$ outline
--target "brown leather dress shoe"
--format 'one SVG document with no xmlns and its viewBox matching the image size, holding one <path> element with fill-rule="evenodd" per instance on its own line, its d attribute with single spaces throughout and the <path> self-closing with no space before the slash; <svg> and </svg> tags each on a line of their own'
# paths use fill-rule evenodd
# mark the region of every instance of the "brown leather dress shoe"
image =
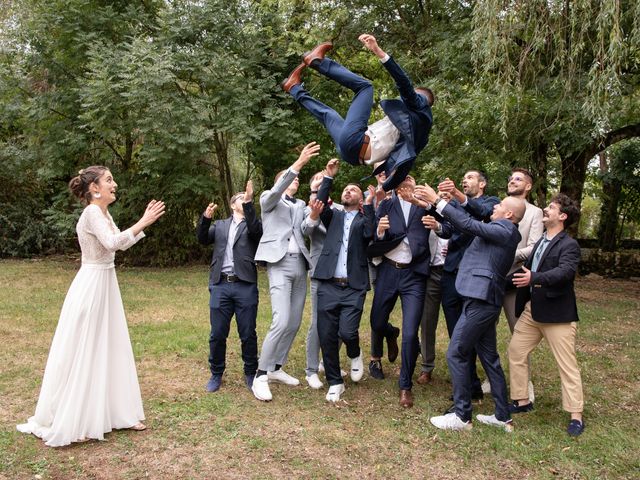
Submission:
<svg viewBox="0 0 640 480">
<path fill-rule="evenodd" d="M 413 407 L 413 398 L 412 391 L 410 390 L 400 390 L 399 397 L 400 397 L 399 402 L 400 406 L 404 408 L 409 408 Z"/>
<path fill-rule="evenodd" d="M 430 383 L 431 383 L 432 379 L 432 375 L 431 372 L 427 372 L 423 371 L 423 373 L 422 371 L 417 379 L 417 383 L 423 385 Z"/>
<path fill-rule="evenodd" d="M 317 61 L 315 60 L 321 61 L 325 56 L 327 52 L 333 48 L 332 42 L 323 42 L 315 47 L 310 51 L 305 53 L 302 59 L 305 65 L 312 66 L 312 62 Z"/>
<path fill-rule="evenodd" d="M 281 84 L 283 90 L 288 93 L 291 89 L 294 86 L 301 83 L 302 72 L 307 66 L 303 63 L 299 64 Z"/>
</svg>

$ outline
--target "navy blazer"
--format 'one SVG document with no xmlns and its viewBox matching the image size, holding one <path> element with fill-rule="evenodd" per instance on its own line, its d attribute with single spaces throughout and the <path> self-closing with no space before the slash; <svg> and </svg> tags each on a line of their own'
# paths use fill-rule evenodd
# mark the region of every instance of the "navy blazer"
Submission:
<svg viewBox="0 0 640 480">
<path fill-rule="evenodd" d="M 410 269 L 415 272 L 426 276 L 429 274 L 430 258 L 429 239 L 430 229 L 425 228 L 421 221 L 422 217 L 429 214 L 437 216 L 440 221 L 442 217 L 436 212 L 412 205 L 410 211 L 408 225 L 405 221 L 399 196 L 394 193 L 392 197 L 382 200 L 376 212 L 376 228 L 380 218 L 389 215 L 390 228 L 386 230 L 384 237 L 379 239 L 374 229 L 374 239 L 373 246 L 382 242 L 386 242 L 392 245 L 401 243 L 396 241 L 408 237 L 412 258 Z"/>
<path fill-rule="evenodd" d="M 442 232 L 439 236 L 443 238 L 450 238 L 447 249 L 447 255 L 445 256 L 444 271 L 449 272 L 455 272 L 458 268 L 461 261 L 467 249 L 473 240 L 473 235 L 454 228 L 449 224 L 443 224 L 443 228 Z M 493 206 L 501 202 L 498 198 L 494 196 L 483 195 L 477 198 L 468 198 L 465 206 L 463 207 L 455 200 L 451 200 L 448 204 L 465 211 L 474 218 L 481 221 L 488 222 L 493 211 Z"/>
<path fill-rule="evenodd" d="M 455 285 L 456 289 L 461 296 L 481 300 L 496 306 L 502 306 L 507 274 L 512 264 L 517 246 L 521 239 L 517 225 L 506 219 L 501 219 L 487 223 L 474 219 L 465 212 L 447 203 L 443 210 L 443 215 L 459 230 L 475 236 L 460 263 Z"/>
<path fill-rule="evenodd" d="M 384 169 L 388 177 L 395 168 L 406 165 L 406 173 L 408 173 L 417 156 L 427 145 L 433 121 L 431 107 L 424 96 L 416 93 L 409 77 L 391 56 L 383 65 L 394 80 L 401 99 L 383 100 L 380 106 L 400 133 L 400 137 L 384 164 Z M 383 184 L 384 191 L 388 191 L 396 188 L 406 175 L 394 175 Z"/>
<path fill-rule="evenodd" d="M 374 234 L 374 211 L 372 205 L 364 205 L 363 212 L 357 213 L 351 224 L 349 236 L 347 259 L 347 265 L 348 283 L 351 288 L 359 290 L 370 290 L 368 271 L 368 261 L 366 253 L 366 249 Z M 340 250 L 342 245 L 345 211 L 330 208 L 327 202 L 333 179 L 325 176 L 319 189 L 317 198 L 325 203 L 320 219 L 326 228 L 327 232 L 321 255 L 313 273 L 312 278 L 320 280 L 331 280 L 334 276 Z"/>
<path fill-rule="evenodd" d="M 574 281 L 581 255 L 580 248 L 578 242 L 563 231 L 556 235 L 551 241 L 545 250 L 541 258 L 536 272 L 531 272 L 531 281 L 529 286 L 517 288 L 516 307 L 516 316 L 520 316 L 526 304 L 530 299 L 532 317 L 536 322 L 551 323 L 567 323 L 579 320 L 574 287 Z M 531 254 L 524 265 L 530 269 L 532 264 L 534 255 L 543 238 L 536 243 Z"/>
<path fill-rule="evenodd" d="M 257 283 L 257 273 L 254 258 L 262 233 L 262 223 L 257 217 L 253 203 L 249 202 L 242 205 L 246 220 L 238 225 L 234 241 L 233 250 L 234 273 L 242 281 L 253 283 Z M 215 244 L 210 269 L 210 285 L 214 285 L 220 281 L 222 265 L 227 244 L 228 235 L 232 219 L 217 220 L 211 224 L 212 219 L 202 215 L 198 223 L 196 232 L 198 241 L 204 245 Z"/>
</svg>

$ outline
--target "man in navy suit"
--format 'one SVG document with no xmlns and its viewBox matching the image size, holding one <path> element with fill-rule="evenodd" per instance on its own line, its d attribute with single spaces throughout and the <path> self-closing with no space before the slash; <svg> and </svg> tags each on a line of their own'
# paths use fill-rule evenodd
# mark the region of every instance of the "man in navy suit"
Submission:
<svg viewBox="0 0 640 480">
<path fill-rule="evenodd" d="M 411 169 L 418 154 L 426 147 L 432 123 L 431 105 L 435 102 L 433 92 L 425 87 L 414 88 L 408 76 L 396 62 L 379 47 L 375 37 L 369 34 L 361 34 L 358 39 L 379 58 L 396 83 L 401 99 L 383 100 L 381 105 L 386 115 L 382 120 L 368 125 L 373 103 L 373 87 L 371 82 L 353 73 L 338 63 L 324 56 L 333 46 L 331 42 L 324 42 L 302 57 L 303 61 L 282 84 L 283 89 L 323 124 L 331 136 L 341 158 L 352 165 L 371 164 L 380 161 L 385 162 L 374 171 L 374 175 L 384 170 L 387 177 L 383 185 L 385 191 L 393 190 L 402 182 Z M 344 119 L 334 110 L 311 96 L 301 85 L 302 72 L 308 65 L 323 75 L 352 90 L 355 96 Z"/>
<path fill-rule="evenodd" d="M 209 359 L 211 377 L 206 387 L 208 392 L 215 392 L 220 388 L 225 365 L 226 343 L 230 328 L 231 317 L 235 314 L 241 345 L 246 385 L 251 388 L 258 364 L 256 325 L 258 299 L 257 272 L 253 259 L 262 235 L 262 225 L 256 214 L 252 201 L 253 197 L 252 180 L 248 180 L 245 192 L 236 193 L 230 200 L 232 217 L 211 223 L 213 214 L 217 208 L 216 204 L 209 204 L 199 221 L 197 227 L 197 237 L 200 243 L 205 245 L 214 244 L 209 283 L 210 297 L 210 318 L 211 330 L 209 342 L 210 350 Z"/>
<path fill-rule="evenodd" d="M 510 407 L 512 413 L 521 413 L 533 410 L 533 404 L 529 398 L 527 385 L 529 372 L 528 355 L 545 337 L 558 365 L 561 379 L 563 409 L 571 415 L 567 431 L 572 436 L 579 436 L 585 428 L 582 416 L 584 402 L 581 377 L 575 353 L 575 344 L 578 316 L 574 285 L 574 279 L 580 259 L 579 243 L 564 231 L 579 218 L 579 210 L 575 202 L 564 194 L 557 194 L 543 211 L 543 222 L 546 230 L 542 238 L 536 243 L 521 272 L 514 274 L 513 283 L 517 286 L 516 311 L 518 318 L 509 347 L 511 397 L 515 400 Z"/>
<path fill-rule="evenodd" d="M 438 428 L 456 430 L 471 430 L 471 364 L 476 350 L 489 379 L 495 406 L 495 415 L 476 415 L 479 422 L 501 427 L 508 431 L 512 428 L 507 396 L 506 382 L 497 350 L 496 323 L 502 304 L 506 281 L 506 275 L 512 263 L 514 254 L 521 237 L 517 227 L 525 212 L 524 200 L 513 197 L 507 197 L 494 207 L 491 222 L 486 224 L 473 218 L 466 213 L 442 201 L 432 188 L 426 185 L 416 189 L 415 195 L 436 206 L 436 210 L 452 223 L 456 229 L 475 235 L 460 264 L 455 288 L 465 299 L 463 310 L 455 327 L 447 353 L 447 360 L 452 378 L 455 411 L 444 415 L 430 418 L 431 423 Z"/>
<path fill-rule="evenodd" d="M 422 222 L 422 218 L 427 215 L 427 209 L 411 204 L 416 181 L 408 175 L 395 195 L 382 201 L 376 213 L 378 221 L 372 249 L 385 242 L 388 246 L 377 269 L 376 286 L 371 311 L 371 328 L 379 337 L 388 336 L 392 333 L 394 328 L 389 325 L 389 316 L 399 296 L 402 304 L 402 326 L 401 365 L 399 381 L 399 403 L 403 408 L 413 407 L 412 378 L 419 352 L 418 330 L 421 320 L 430 262 L 429 237 L 430 230 L 426 229 Z M 378 361 L 382 352 L 377 352 Z"/>
<path fill-rule="evenodd" d="M 339 355 L 339 340 L 345 344 L 347 355 L 351 360 L 351 380 L 357 383 L 363 376 L 363 357 L 359 342 L 358 330 L 363 310 L 366 292 L 370 288 L 369 283 L 366 249 L 373 236 L 374 224 L 374 214 L 372 204 L 374 193 L 373 187 L 369 187 L 369 195 L 365 201 L 362 212 L 359 211 L 364 197 L 360 187 L 354 184 L 347 184 L 340 197 L 344 210 L 336 210 L 329 207 L 328 198 L 339 163 L 337 159 L 332 159 L 327 164 L 325 176 L 319 190 L 317 199 L 311 202 L 311 212 L 309 216 L 309 222 L 313 223 L 321 221 L 326 228 L 327 232 L 321 255 L 314 270 L 312 278 L 319 281 L 317 292 L 317 324 L 326 376 L 329 386 L 329 390 L 326 396 L 327 401 L 337 402 L 345 389 L 340 370 Z"/>
<path fill-rule="evenodd" d="M 456 281 L 460 264 L 467 249 L 473 240 L 474 236 L 467 232 L 454 228 L 449 224 L 444 224 L 442 231 L 438 235 L 444 238 L 449 237 L 443 270 L 441 277 L 442 310 L 444 314 L 450 339 L 462 311 L 465 298 L 456 290 Z M 461 192 L 452 180 L 447 179 L 439 184 L 438 191 L 448 193 L 452 199 L 450 206 L 463 210 L 477 220 L 488 222 L 493 212 L 493 207 L 501 201 L 497 197 L 485 195 L 488 182 L 486 173 L 473 169 L 464 173 Z M 480 381 L 477 374 L 475 360 L 470 363 L 472 383 L 472 399 L 483 399 L 483 394 Z M 448 410 L 453 411 L 453 407 Z"/>
</svg>

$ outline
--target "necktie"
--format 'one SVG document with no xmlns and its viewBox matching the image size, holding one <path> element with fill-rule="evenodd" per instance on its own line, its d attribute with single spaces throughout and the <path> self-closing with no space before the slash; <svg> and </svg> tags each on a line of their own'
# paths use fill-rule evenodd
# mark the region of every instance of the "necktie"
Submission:
<svg viewBox="0 0 640 480">
<path fill-rule="evenodd" d="M 547 244 L 551 241 L 545 237 L 540 244 L 537 249 L 535 253 L 533 261 L 531 270 L 536 272 L 541 258 L 543 254 L 546 249 Z"/>
</svg>

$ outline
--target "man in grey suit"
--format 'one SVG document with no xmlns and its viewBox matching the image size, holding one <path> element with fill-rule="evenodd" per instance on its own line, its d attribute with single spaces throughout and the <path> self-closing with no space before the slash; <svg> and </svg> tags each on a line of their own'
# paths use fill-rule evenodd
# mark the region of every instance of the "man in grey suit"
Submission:
<svg viewBox="0 0 640 480">
<path fill-rule="evenodd" d="M 226 219 L 212 222 L 212 217 L 218 205 L 210 203 L 197 224 L 197 237 L 199 242 L 205 245 L 214 244 L 209 283 L 210 299 L 210 318 L 211 330 L 209 342 L 210 349 L 209 360 L 211 377 L 205 389 L 209 392 L 215 392 L 220 388 L 225 367 L 226 343 L 230 328 L 231 317 L 235 314 L 238 332 L 241 341 L 242 357 L 244 364 L 245 383 L 251 388 L 258 364 L 257 355 L 257 346 L 256 323 L 258 301 L 257 272 L 253 259 L 262 234 L 262 225 L 256 214 L 253 204 L 253 185 L 249 179 L 245 192 L 236 193 L 230 200 L 232 216 Z"/>
<path fill-rule="evenodd" d="M 525 212 L 524 200 L 508 196 L 494 207 L 490 223 L 486 224 L 472 218 L 467 214 L 441 200 L 432 188 L 427 185 L 416 188 L 415 196 L 436 205 L 436 210 L 460 230 L 475 236 L 460 264 L 455 286 L 457 291 L 465 298 L 461 315 L 454 329 L 447 353 L 447 359 L 452 379 L 454 395 L 454 412 L 430 418 L 431 423 L 439 429 L 470 430 L 472 409 L 471 400 L 471 374 L 470 363 L 475 349 L 490 380 L 495 406 L 495 415 L 476 415 L 479 422 L 501 427 L 508 431 L 512 429 L 505 379 L 497 350 L 496 323 L 503 299 L 507 273 L 511 265 L 520 236 L 517 227 Z"/>
<path fill-rule="evenodd" d="M 255 261 L 266 262 L 269 281 L 272 309 L 272 323 L 264 340 L 255 379 L 253 383 L 252 390 L 256 398 L 263 401 L 270 401 L 272 396 L 268 382 L 278 382 L 294 386 L 300 384 L 297 379 L 289 375 L 281 368 L 286 362 L 291 345 L 300 326 L 306 296 L 307 282 L 306 273 L 311 263 L 310 255 L 301 232 L 301 226 L 304 216 L 305 202 L 293 197 L 297 191 L 299 183 L 297 176 L 310 159 L 319 153 L 320 146 L 313 141 L 304 147 L 299 157 L 290 168 L 278 174 L 273 188 L 262 193 L 260 199 L 262 212 L 263 234 L 255 256 Z"/>
<path fill-rule="evenodd" d="M 310 221 L 316 223 L 322 220 L 327 232 L 320 259 L 314 271 L 313 278 L 319 281 L 318 290 L 318 330 L 327 380 L 330 386 L 326 399 L 331 402 L 337 402 L 344 391 L 344 382 L 341 375 L 339 361 L 339 340 L 343 341 L 346 347 L 347 355 L 351 360 L 351 380 L 357 382 L 362 378 L 364 368 L 358 330 L 363 310 L 366 291 L 370 288 L 369 281 L 366 248 L 373 237 L 374 223 L 374 214 L 372 204 L 375 189 L 371 186 L 363 207 L 363 214 L 359 211 L 364 197 L 360 187 L 354 184 L 348 184 L 342 192 L 341 199 L 344 210 L 332 210 L 327 203 L 334 176 L 338 170 L 338 159 L 333 159 L 328 162 L 325 175 L 316 200 L 311 203 Z"/>
</svg>

